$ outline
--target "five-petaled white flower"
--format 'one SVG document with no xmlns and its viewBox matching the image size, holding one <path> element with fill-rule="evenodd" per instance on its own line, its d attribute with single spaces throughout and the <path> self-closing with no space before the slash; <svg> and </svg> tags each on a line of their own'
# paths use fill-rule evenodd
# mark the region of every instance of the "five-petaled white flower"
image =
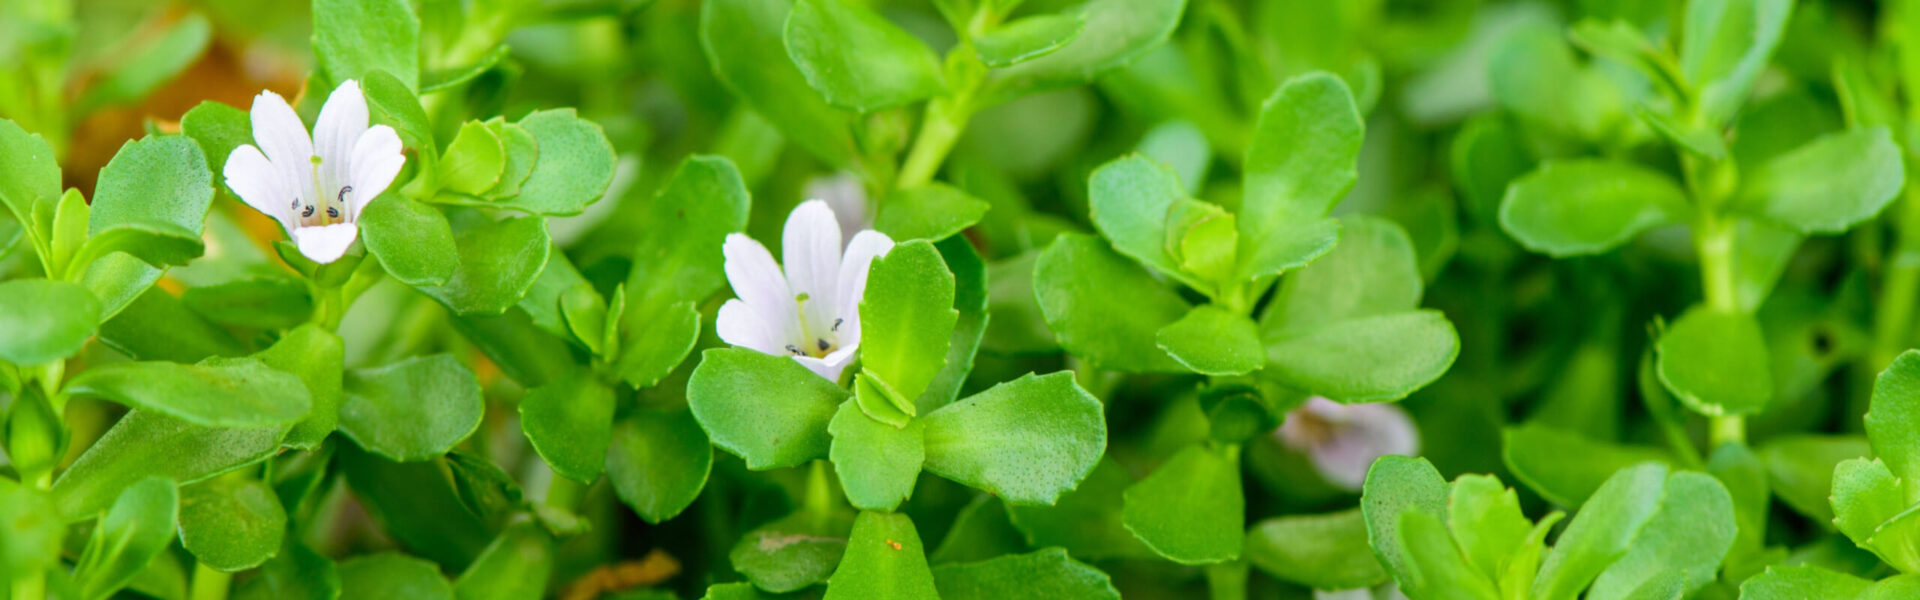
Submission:
<svg viewBox="0 0 1920 600">
<path fill-rule="evenodd" d="M 1357 491 L 1362 488 L 1368 471 L 1374 461 L 1384 455 L 1417 455 L 1420 444 L 1419 432 L 1403 408 L 1390 404 L 1341 404 L 1316 395 L 1288 414 L 1276 434 L 1286 447 L 1308 455 L 1317 472 L 1331 484 L 1349 491 Z"/>
<path fill-rule="evenodd" d="M 785 272 L 762 244 L 741 233 L 729 234 L 723 246 L 725 273 L 737 297 L 721 306 L 717 319 L 717 333 L 724 342 L 770 354 L 788 355 L 821 376 L 835 382 L 858 350 L 861 332 L 859 306 L 865 290 L 871 262 L 891 250 L 895 242 L 880 232 L 865 229 L 853 237 L 842 254 L 840 229 L 833 210 L 822 200 L 811 200 L 798 205 L 787 219 L 782 237 Z"/>
<path fill-rule="evenodd" d="M 349 79 L 336 88 L 324 102 L 311 138 L 298 115 L 281 96 L 266 90 L 255 97 L 250 114 L 256 144 L 235 147 L 223 169 L 227 184 L 249 206 L 280 221 L 303 255 L 320 264 L 338 260 L 358 236 L 357 220 L 366 204 L 386 190 L 403 166 L 402 143 L 393 129 L 384 125 L 369 126 L 369 112 L 358 82 Z"/>
</svg>

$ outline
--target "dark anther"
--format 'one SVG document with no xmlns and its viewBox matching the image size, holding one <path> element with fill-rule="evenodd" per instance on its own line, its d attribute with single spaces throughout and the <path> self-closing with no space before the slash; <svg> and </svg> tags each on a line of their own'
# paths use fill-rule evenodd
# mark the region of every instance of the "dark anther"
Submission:
<svg viewBox="0 0 1920 600">
<path fill-rule="evenodd" d="M 330 219 L 338 219 L 340 216 L 338 208 L 334 206 L 329 206 L 327 209 L 327 214 Z"/>
<path fill-rule="evenodd" d="M 290 205 L 290 210 L 298 208 L 300 204 L 300 200 L 296 196 L 292 201 Z"/>
<path fill-rule="evenodd" d="M 841 326 L 845 319 L 843 318 L 837 318 L 834 323 L 830 329 L 830 331 L 837 332 L 838 328 Z"/>
<path fill-rule="evenodd" d="M 313 216 L 316 207 L 310 204 L 305 206 L 305 207 L 301 214 L 302 218 L 309 218 Z"/>
<path fill-rule="evenodd" d="M 820 351 L 828 351 L 829 345 L 827 341 L 823 339 L 817 339 L 817 345 Z"/>
<path fill-rule="evenodd" d="M 344 194 L 349 192 L 353 190 L 353 186 L 343 186 L 337 195 L 337 200 L 342 203 L 344 203 Z"/>
<path fill-rule="evenodd" d="M 803 356 L 806 354 L 800 349 L 794 345 L 789 344 L 785 347 L 789 352 L 797 356 Z"/>
</svg>

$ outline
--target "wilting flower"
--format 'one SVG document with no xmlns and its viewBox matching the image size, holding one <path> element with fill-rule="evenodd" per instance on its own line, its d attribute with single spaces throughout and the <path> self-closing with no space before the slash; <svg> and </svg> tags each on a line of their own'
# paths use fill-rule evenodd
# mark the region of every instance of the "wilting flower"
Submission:
<svg viewBox="0 0 1920 600">
<path fill-rule="evenodd" d="M 857 351 L 861 332 L 859 310 L 872 260 L 889 252 L 894 241 L 878 231 L 864 230 L 854 236 L 842 254 L 840 229 L 832 209 L 822 200 L 810 200 L 796 207 L 787 220 L 782 237 L 785 272 L 762 244 L 740 233 L 727 236 L 723 248 L 726 275 L 737 297 L 721 306 L 717 319 L 717 333 L 727 343 L 771 354 L 788 355 L 821 376 L 836 382 Z"/>
<path fill-rule="evenodd" d="M 1387 455 L 1417 455 L 1420 443 L 1418 431 L 1404 409 L 1392 404 L 1341 404 L 1316 395 L 1289 413 L 1276 434 L 1287 447 L 1307 455 L 1317 471 L 1331 484 L 1350 491 L 1361 490 L 1370 467 L 1377 458 Z"/>
<path fill-rule="evenodd" d="M 403 166 L 402 143 L 393 129 L 384 125 L 369 126 L 369 112 L 358 82 L 349 79 L 336 88 L 324 103 L 311 138 L 297 114 L 281 96 L 265 90 L 255 98 L 250 112 L 254 139 L 259 146 L 243 145 L 233 150 L 223 170 L 227 185 L 249 206 L 280 221 L 304 256 L 319 263 L 331 263 L 342 256 L 358 235 L 357 221 L 365 204 L 385 191 Z"/>
</svg>

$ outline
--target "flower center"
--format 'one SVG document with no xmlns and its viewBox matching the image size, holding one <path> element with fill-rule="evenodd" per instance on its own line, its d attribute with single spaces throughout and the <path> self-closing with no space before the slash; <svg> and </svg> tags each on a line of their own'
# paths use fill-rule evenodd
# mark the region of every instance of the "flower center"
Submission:
<svg viewBox="0 0 1920 600">
<path fill-rule="evenodd" d="M 1340 425 L 1322 417 L 1312 411 L 1302 408 L 1294 410 L 1288 417 L 1290 426 L 1283 430 L 1284 438 L 1289 446 L 1302 451 L 1319 446 L 1331 440 L 1340 429 Z"/>
<path fill-rule="evenodd" d="M 816 331 L 814 323 L 810 323 L 807 316 L 806 304 L 809 298 L 808 294 L 803 293 L 794 297 L 797 305 L 796 313 L 799 323 L 798 331 L 801 335 L 801 340 L 787 345 L 785 349 L 794 356 L 811 356 L 817 358 L 824 358 L 838 348 L 838 331 L 846 319 L 836 317 L 824 332 Z"/>
<path fill-rule="evenodd" d="M 294 198 L 291 207 L 297 211 L 299 225 L 303 227 L 325 226 L 345 222 L 347 215 L 347 195 L 353 191 L 352 186 L 343 186 L 330 195 L 323 189 L 319 169 L 323 159 L 318 156 L 312 156 L 311 160 L 313 180 L 316 186 L 311 197 L 318 199 L 317 203 L 313 201 L 304 202 L 299 198 Z"/>
</svg>

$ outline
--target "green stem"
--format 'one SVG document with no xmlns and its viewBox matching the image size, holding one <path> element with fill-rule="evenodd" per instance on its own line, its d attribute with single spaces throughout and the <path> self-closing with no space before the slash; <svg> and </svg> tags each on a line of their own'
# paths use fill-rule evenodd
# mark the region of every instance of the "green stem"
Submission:
<svg viewBox="0 0 1920 600">
<path fill-rule="evenodd" d="M 211 568 L 202 563 L 196 562 L 189 595 L 190 600 L 225 600 L 228 595 L 232 577 L 231 573 L 222 572 Z"/>
<path fill-rule="evenodd" d="M 949 98 L 937 98 L 928 103 L 921 129 L 896 180 L 895 189 L 910 189 L 930 182 L 963 131 L 972 113 L 967 100 L 968 93 Z"/>
<path fill-rule="evenodd" d="M 1248 596 L 1248 578 L 1249 572 L 1248 563 L 1242 560 L 1207 565 L 1205 571 L 1211 600 L 1246 600 Z"/>
<path fill-rule="evenodd" d="M 1913 327 L 1913 314 L 1916 295 L 1920 295 L 1920 261 L 1908 264 L 1898 257 L 1887 266 L 1885 278 L 1879 299 L 1876 304 L 1875 331 L 1875 346 L 1873 370 L 1884 368 L 1908 346 Z"/>
<path fill-rule="evenodd" d="M 1718 311 L 1739 312 L 1733 273 L 1733 230 L 1730 222 L 1723 219 L 1709 208 L 1701 211 L 1695 237 L 1696 248 L 1700 256 L 1704 292 L 1707 305 Z"/>
<path fill-rule="evenodd" d="M 828 479 L 827 468 L 827 460 L 817 459 L 810 464 L 804 499 L 803 508 L 811 518 L 815 527 L 824 529 L 829 522 L 832 511 L 831 483 Z"/>
<path fill-rule="evenodd" d="M 1746 439 L 1745 416 L 1733 415 L 1712 418 L 1710 422 L 1710 440 L 1714 448 L 1726 443 L 1745 443 Z"/>
<path fill-rule="evenodd" d="M 551 507 L 572 511 L 576 510 L 588 486 L 555 474 L 549 485 L 544 503 Z"/>
</svg>

